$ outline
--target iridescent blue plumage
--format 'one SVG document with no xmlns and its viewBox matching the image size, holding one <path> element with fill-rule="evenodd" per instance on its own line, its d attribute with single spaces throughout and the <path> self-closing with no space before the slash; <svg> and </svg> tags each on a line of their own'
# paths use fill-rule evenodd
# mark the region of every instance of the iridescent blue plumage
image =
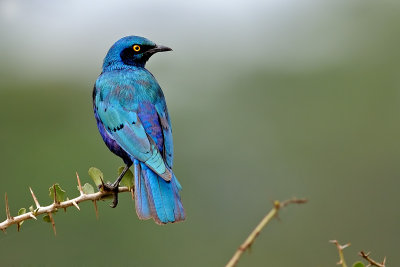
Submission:
<svg viewBox="0 0 400 267">
<path fill-rule="evenodd" d="M 93 102 L 95 116 L 100 133 L 109 149 L 121 158 L 129 166 L 134 164 L 135 172 L 135 203 L 138 216 L 142 219 L 152 218 L 158 223 L 174 222 L 184 220 L 185 216 L 179 193 L 181 186 L 172 171 L 173 161 L 173 151 L 172 130 L 167 108 L 162 90 L 152 74 L 144 68 L 146 62 L 153 53 L 172 50 L 166 47 L 158 46 L 145 38 L 134 36 L 129 36 L 119 40 L 111 47 L 104 61 L 103 70 L 96 82 L 93 92 Z"/>
</svg>

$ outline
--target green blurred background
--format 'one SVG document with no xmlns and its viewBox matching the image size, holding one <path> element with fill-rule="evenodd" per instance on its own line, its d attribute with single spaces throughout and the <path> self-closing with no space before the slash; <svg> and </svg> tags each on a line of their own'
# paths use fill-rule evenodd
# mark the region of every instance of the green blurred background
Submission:
<svg viewBox="0 0 400 267">
<path fill-rule="evenodd" d="M 327 241 L 333 239 L 353 244 L 344 252 L 349 262 L 355 261 L 359 250 L 372 251 L 377 260 L 387 256 L 389 266 L 399 266 L 400 220 L 399 204 L 400 115 L 400 1 L 334 0 L 203 1 L 196 3 L 176 1 L 24 1 L 1 0 L 0 5 L 0 162 L 1 196 L 8 192 L 12 213 L 33 204 L 27 186 L 32 186 L 42 204 L 49 203 L 48 190 L 52 183 L 59 182 L 70 197 L 77 196 L 75 170 L 84 182 L 89 182 L 87 171 L 92 165 L 102 169 L 107 179 L 114 179 L 121 160 L 108 151 L 97 131 L 92 112 L 91 91 L 106 52 L 113 42 L 125 35 L 140 35 L 173 48 L 175 52 L 154 56 L 147 66 L 157 78 L 165 93 L 174 129 L 175 157 L 174 171 L 183 185 L 182 196 L 187 215 L 186 222 L 161 227 L 150 221 L 138 221 L 130 195 L 122 195 L 118 208 L 110 209 L 107 202 L 99 203 L 100 217 L 97 221 L 92 203 L 82 203 L 80 212 L 72 208 L 56 214 L 57 237 L 53 235 L 51 226 L 41 220 L 24 222 L 21 234 L 13 227 L 0 237 L 0 266 L 223 266 L 250 231 L 271 207 L 271 200 L 306 196 L 310 201 L 307 205 L 288 208 L 262 232 L 250 252 L 242 257 L 239 266 L 334 266 L 338 259 L 336 248 Z M 0 213 L 5 220 L 4 204 L 1 199 Z"/>
</svg>

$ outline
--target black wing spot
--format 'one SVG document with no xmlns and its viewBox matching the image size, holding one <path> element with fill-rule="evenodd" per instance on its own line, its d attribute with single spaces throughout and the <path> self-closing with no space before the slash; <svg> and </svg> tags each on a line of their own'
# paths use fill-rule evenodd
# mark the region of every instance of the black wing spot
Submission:
<svg viewBox="0 0 400 267">
<path fill-rule="evenodd" d="M 124 126 L 125 125 L 121 124 L 113 128 L 107 127 L 108 130 L 111 131 L 115 132 L 122 129 Z"/>
</svg>

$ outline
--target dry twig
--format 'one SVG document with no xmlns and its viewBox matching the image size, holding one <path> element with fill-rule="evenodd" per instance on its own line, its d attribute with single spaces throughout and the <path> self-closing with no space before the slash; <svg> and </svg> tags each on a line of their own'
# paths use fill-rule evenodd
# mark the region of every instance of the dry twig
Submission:
<svg viewBox="0 0 400 267">
<path fill-rule="evenodd" d="M 351 245 L 348 243 L 344 245 L 340 245 L 338 241 L 336 240 L 330 240 L 331 243 L 335 244 L 338 250 L 340 260 L 337 263 L 337 265 L 342 265 L 342 267 L 347 267 L 347 265 L 344 259 L 343 250 Z"/>
<path fill-rule="evenodd" d="M 307 202 L 307 200 L 305 199 L 298 199 L 294 198 L 284 201 L 285 202 L 274 201 L 274 205 L 273 209 L 269 211 L 266 215 L 246 239 L 237 250 L 233 256 L 227 264 L 226 267 L 232 267 L 236 266 L 236 265 L 244 251 L 245 251 L 250 248 L 250 247 L 254 242 L 256 238 L 260 233 L 263 228 L 275 217 L 277 216 L 280 209 L 285 207 L 290 204 L 303 204 Z"/>
<path fill-rule="evenodd" d="M 370 253 L 371 252 L 366 253 L 363 251 L 362 251 L 358 254 L 369 263 L 367 266 L 367 267 L 372 266 L 381 267 L 385 267 L 386 259 L 386 257 L 385 256 L 382 262 L 383 263 L 379 263 L 369 257 Z"/>
</svg>

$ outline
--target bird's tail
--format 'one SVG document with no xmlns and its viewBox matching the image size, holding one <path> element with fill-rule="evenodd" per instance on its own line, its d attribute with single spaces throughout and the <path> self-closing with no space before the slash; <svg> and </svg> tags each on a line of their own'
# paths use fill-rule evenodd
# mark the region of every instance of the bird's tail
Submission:
<svg viewBox="0 0 400 267">
<path fill-rule="evenodd" d="M 185 215 L 179 192 L 181 190 L 181 186 L 176 178 L 174 174 L 172 174 L 172 179 L 168 182 L 161 178 L 143 163 L 137 160 L 134 160 L 135 174 L 135 204 L 138 217 L 143 220 L 153 218 L 156 223 L 163 224 L 170 222 L 176 222 L 185 220 Z"/>
</svg>

